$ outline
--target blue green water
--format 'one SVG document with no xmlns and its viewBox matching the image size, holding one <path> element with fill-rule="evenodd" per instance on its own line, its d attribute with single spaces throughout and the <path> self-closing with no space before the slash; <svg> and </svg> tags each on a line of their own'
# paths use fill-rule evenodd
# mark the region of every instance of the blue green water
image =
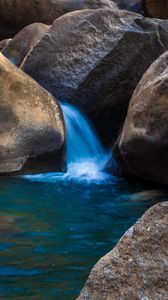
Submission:
<svg viewBox="0 0 168 300">
<path fill-rule="evenodd" d="M 125 180 L 113 179 L 107 184 L 98 184 L 93 183 L 89 184 L 72 181 L 60 180 L 53 182 L 34 182 L 21 178 L 0 178 L 0 249 L 1 253 L 0 258 L 0 299 L 31 300 L 49 300 L 53 299 L 64 300 L 68 300 L 75 299 L 84 284 L 91 269 L 98 259 L 112 249 L 125 231 L 143 214 L 145 210 L 159 201 L 167 200 L 167 191 L 163 191 L 144 184 Z"/>
</svg>

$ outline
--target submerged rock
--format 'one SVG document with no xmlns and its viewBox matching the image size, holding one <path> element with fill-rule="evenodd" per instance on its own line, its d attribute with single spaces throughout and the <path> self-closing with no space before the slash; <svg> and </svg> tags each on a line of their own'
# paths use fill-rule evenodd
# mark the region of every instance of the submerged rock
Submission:
<svg viewBox="0 0 168 300">
<path fill-rule="evenodd" d="M 146 19 L 140 15 L 120 10 L 99 9 L 95 10 L 87 10 L 70 13 L 56 20 L 41 40 L 35 46 L 24 61 L 23 70 L 56 96 L 58 100 L 62 100 L 77 104 L 91 119 L 102 139 L 106 143 L 111 143 L 116 137 L 125 119 L 128 105 L 133 92 L 141 77 L 153 61 L 168 48 L 168 21 L 154 20 Z"/>
<path fill-rule="evenodd" d="M 22 63 L 25 57 L 28 53 L 43 36 L 49 28 L 50 27 L 41 23 L 35 23 L 30 25 L 29 25 L 20 31 L 6 46 L 2 51 L 3 55 L 4 55 L 13 63 L 18 66 Z"/>
<path fill-rule="evenodd" d="M 154 300 L 167 300 L 168 290 L 168 242 L 167 238 L 168 234 L 168 202 L 163 202 L 149 209 L 139 221 L 129 230 L 124 235 L 113 250 L 105 256 L 95 265 L 78 300 L 133 300 L 147 299 Z"/>
<path fill-rule="evenodd" d="M 0 0 L 0 40 L 8 37 L 12 37 L 24 27 L 28 25 L 33 23 L 38 22 L 44 23 L 50 25 L 54 20 L 70 11 L 80 10 L 90 8 L 90 9 L 105 8 L 113 8 L 115 5 L 112 0 L 35 0 L 37 1 L 31 0 L 26 0 L 26 2 L 22 0 Z"/>
<path fill-rule="evenodd" d="M 168 19 L 168 1 L 166 0 L 143 0 L 143 6 L 145 14 L 145 15 L 150 17 L 164 19 Z"/>
<path fill-rule="evenodd" d="M 167 157 L 168 149 L 168 70 L 168 51 L 155 61 L 144 75 L 136 89 L 131 100 L 123 130 L 116 149 L 116 156 L 119 162 L 122 172 L 134 176 L 152 180 L 168 184 L 168 155 Z"/>
<path fill-rule="evenodd" d="M 59 106 L 56 100 L 27 75 L 12 64 L 1 54 L 0 55 L 0 132 L 0 174 L 42 172 L 54 170 L 62 170 L 64 167 L 65 152 L 64 145 L 65 137 L 63 117 Z"/>
</svg>

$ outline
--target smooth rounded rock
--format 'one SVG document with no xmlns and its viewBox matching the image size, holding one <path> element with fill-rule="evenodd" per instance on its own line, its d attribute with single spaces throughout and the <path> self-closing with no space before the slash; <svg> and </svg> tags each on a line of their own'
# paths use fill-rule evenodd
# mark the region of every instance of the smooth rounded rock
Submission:
<svg viewBox="0 0 168 300">
<path fill-rule="evenodd" d="M 136 88 L 130 103 L 127 116 L 121 136 L 115 150 L 116 157 L 123 174 L 134 176 L 144 179 L 156 181 L 162 183 L 168 184 L 168 155 L 167 157 L 168 149 L 168 51 L 167 51 L 153 63 L 145 74 Z"/>
<path fill-rule="evenodd" d="M 52 171 L 62 171 L 65 167 L 65 134 L 63 116 L 59 105 L 54 97 L 52 96 L 27 75 L 11 63 L 0 53 L 0 130 L 0 173 L 1 175 L 30 173 Z"/>
<path fill-rule="evenodd" d="M 46 25 L 41 23 L 34 23 L 30 25 L 29 25 L 21 30 L 6 46 L 2 51 L 2 54 L 5 56 L 13 63 L 17 66 L 20 66 L 24 59 L 28 53 L 43 36 L 49 28 L 50 27 Z"/>
</svg>

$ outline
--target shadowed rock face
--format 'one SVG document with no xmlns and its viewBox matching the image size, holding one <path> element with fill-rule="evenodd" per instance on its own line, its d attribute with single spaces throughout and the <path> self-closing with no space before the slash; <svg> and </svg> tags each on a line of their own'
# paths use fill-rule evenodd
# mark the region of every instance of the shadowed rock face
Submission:
<svg viewBox="0 0 168 300">
<path fill-rule="evenodd" d="M 118 8 L 127 10 L 138 13 L 142 13 L 142 0 L 115 0 L 113 1 L 117 4 Z"/>
<path fill-rule="evenodd" d="M 168 1 L 166 0 L 143 0 L 143 6 L 145 14 L 145 15 L 150 17 L 164 19 L 168 19 Z"/>
<path fill-rule="evenodd" d="M 64 166 L 65 153 L 64 144 L 65 137 L 63 117 L 57 102 L 50 94 L 38 85 L 38 84 L 8 61 L 1 53 L 0 56 L 0 80 L 1 84 L 0 89 L 0 174 L 4 174 L 34 172 L 43 172 L 51 170 L 62 170 Z"/>
<path fill-rule="evenodd" d="M 1 51 L 8 45 L 11 40 L 12 39 L 6 39 L 1 41 L 0 42 L 0 51 Z"/>
<path fill-rule="evenodd" d="M 91 119 L 102 139 L 107 144 L 112 143 L 115 139 L 124 121 L 126 114 L 129 101 L 135 88 L 143 74 L 154 60 L 168 48 L 168 21 L 153 20 L 147 19 L 139 15 L 121 10 L 98 9 L 96 10 L 87 10 L 70 13 L 56 20 L 45 35 L 29 54 L 22 65 L 22 69 L 57 97 L 57 99 L 77 104 Z"/>
<path fill-rule="evenodd" d="M 35 0 L 37 1 L 31 0 L 26 0 L 26 2 L 22 0 L 0 0 L 0 39 L 3 39 L 14 36 L 18 32 L 24 27 L 30 24 L 37 22 L 45 23 L 50 25 L 54 20 L 68 12 L 76 10 L 80 10 L 90 8 L 90 9 L 105 8 L 112 8 L 116 5 L 110 0 Z"/>
<path fill-rule="evenodd" d="M 131 100 L 123 130 L 117 146 L 116 156 L 123 172 L 127 174 L 168 184 L 168 137 L 168 57 L 168 51 L 155 61 L 144 75 L 136 89 Z"/>
<path fill-rule="evenodd" d="M 25 57 L 28 53 L 43 36 L 49 28 L 50 27 L 41 23 L 35 23 L 30 25 L 29 25 L 20 31 L 7 45 L 2 51 L 2 54 L 8 58 L 11 62 L 18 66 L 22 63 Z"/>
<path fill-rule="evenodd" d="M 116 247 L 99 261 L 92 270 L 84 288 L 79 296 L 78 300 L 133 300 L 131 299 L 138 300 L 146 299 L 155 300 L 167 300 L 168 290 L 168 249 L 167 245 L 168 225 L 168 203 L 164 202 L 155 206 L 148 210 L 140 220 L 129 230 L 125 234 L 118 243 Z"/>
</svg>

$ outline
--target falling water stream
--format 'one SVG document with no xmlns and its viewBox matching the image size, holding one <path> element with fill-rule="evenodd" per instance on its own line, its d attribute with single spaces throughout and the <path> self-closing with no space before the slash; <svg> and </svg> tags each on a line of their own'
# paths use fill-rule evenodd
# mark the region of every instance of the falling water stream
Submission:
<svg viewBox="0 0 168 300">
<path fill-rule="evenodd" d="M 81 112 L 71 105 L 67 104 L 61 104 L 65 120 L 67 136 L 67 167 L 68 165 L 67 176 L 82 180 L 100 181 L 105 180 L 110 176 L 104 172 L 105 166 L 110 158 L 110 155 L 106 152 L 101 143 L 96 133 L 92 127 L 89 121 Z"/>
<path fill-rule="evenodd" d="M 67 173 L 52 173 L 33 175 L 26 175 L 25 178 L 34 181 L 45 181 L 66 180 L 74 180 L 79 182 L 96 183 L 109 182 L 113 175 L 108 174 L 105 170 L 106 165 L 110 159 L 110 154 L 105 150 L 92 126 L 86 116 L 76 108 L 71 105 L 66 103 L 62 103 L 61 106 L 63 113 L 65 121 L 66 131 L 66 149 Z"/>
</svg>

